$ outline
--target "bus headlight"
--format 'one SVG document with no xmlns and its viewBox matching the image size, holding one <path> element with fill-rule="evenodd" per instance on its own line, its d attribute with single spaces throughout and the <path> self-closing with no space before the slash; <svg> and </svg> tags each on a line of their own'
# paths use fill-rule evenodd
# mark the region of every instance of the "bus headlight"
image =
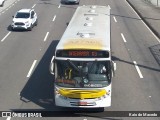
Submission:
<svg viewBox="0 0 160 120">
<path fill-rule="evenodd" d="M 110 94 L 110 90 L 107 90 L 109 91 L 105 94 L 109 96 Z"/>
<path fill-rule="evenodd" d="M 27 26 L 29 26 L 29 21 L 26 21 L 25 24 Z"/>
<path fill-rule="evenodd" d="M 59 92 L 59 89 L 55 88 L 55 95 L 61 94 Z"/>
<path fill-rule="evenodd" d="M 108 96 L 104 95 L 103 94 L 103 98 L 106 98 Z"/>
<path fill-rule="evenodd" d="M 61 98 L 66 100 L 67 98 L 67 97 L 60 95 Z"/>
<path fill-rule="evenodd" d="M 98 100 L 101 100 L 101 97 L 99 97 Z"/>
<path fill-rule="evenodd" d="M 57 88 L 55 88 L 55 95 L 59 95 L 59 97 L 61 97 L 62 99 L 66 99 L 68 98 L 60 94 L 59 89 Z"/>
</svg>

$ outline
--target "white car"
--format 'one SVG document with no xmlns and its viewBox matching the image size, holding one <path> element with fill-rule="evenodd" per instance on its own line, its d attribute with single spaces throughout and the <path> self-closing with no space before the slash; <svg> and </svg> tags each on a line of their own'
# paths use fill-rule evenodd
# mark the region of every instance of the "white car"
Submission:
<svg viewBox="0 0 160 120">
<path fill-rule="evenodd" d="M 0 0 L 0 6 L 3 7 L 5 0 Z"/>
<path fill-rule="evenodd" d="M 33 27 L 33 26 L 37 26 L 38 20 L 36 12 L 35 13 L 34 9 L 22 9 L 18 11 L 17 11 L 15 15 L 14 14 L 13 19 L 11 25 L 12 30 L 18 29 L 22 29 L 29 30 L 31 31 Z"/>
</svg>

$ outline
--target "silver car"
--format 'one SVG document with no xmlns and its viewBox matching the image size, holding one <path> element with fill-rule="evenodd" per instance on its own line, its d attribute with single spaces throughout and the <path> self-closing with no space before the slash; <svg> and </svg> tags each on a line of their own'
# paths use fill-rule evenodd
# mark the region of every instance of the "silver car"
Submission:
<svg viewBox="0 0 160 120">
<path fill-rule="evenodd" d="M 62 3 L 67 4 L 79 4 L 79 1 L 81 0 L 61 0 Z"/>
</svg>

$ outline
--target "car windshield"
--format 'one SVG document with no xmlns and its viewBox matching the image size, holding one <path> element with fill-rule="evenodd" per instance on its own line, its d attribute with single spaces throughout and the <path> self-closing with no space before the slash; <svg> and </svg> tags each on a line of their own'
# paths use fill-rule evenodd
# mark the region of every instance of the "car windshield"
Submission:
<svg viewBox="0 0 160 120">
<path fill-rule="evenodd" d="M 56 84 L 63 87 L 81 88 L 98 88 L 105 87 L 109 85 L 111 81 L 111 72 L 110 61 L 73 61 L 67 60 L 67 61 L 62 60 L 58 60 L 56 61 L 57 65 L 57 69 L 56 67 L 57 73 L 55 83 Z"/>
<path fill-rule="evenodd" d="M 31 16 L 29 15 L 31 14 L 27 13 L 18 12 L 15 17 L 16 18 L 29 18 Z"/>
</svg>

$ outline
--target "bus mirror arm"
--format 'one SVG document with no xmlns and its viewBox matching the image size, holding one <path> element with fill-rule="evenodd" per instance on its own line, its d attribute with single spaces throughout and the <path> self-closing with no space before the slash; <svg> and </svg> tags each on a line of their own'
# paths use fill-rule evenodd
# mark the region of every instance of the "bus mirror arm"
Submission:
<svg viewBox="0 0 160 120">
<path fill-rule="evenodd" d="M 115 72 L 117 68 L 116 65 L 116 64 L 113 60 L 112 62 L 112 68 L 113 76 L 111 77 L 115 76 Z"/>
<path fill-rule="evenodd" d="M 51 60 L 50 67 L 50 72 L 53 76 L 54 74 L 54 55 Z"/>
<path fill-rule="evenodd" d="M 116 71 L 117 67 L 116 63 L 114 61 L 113 63 L 114 71 Z"/>
</svg>

